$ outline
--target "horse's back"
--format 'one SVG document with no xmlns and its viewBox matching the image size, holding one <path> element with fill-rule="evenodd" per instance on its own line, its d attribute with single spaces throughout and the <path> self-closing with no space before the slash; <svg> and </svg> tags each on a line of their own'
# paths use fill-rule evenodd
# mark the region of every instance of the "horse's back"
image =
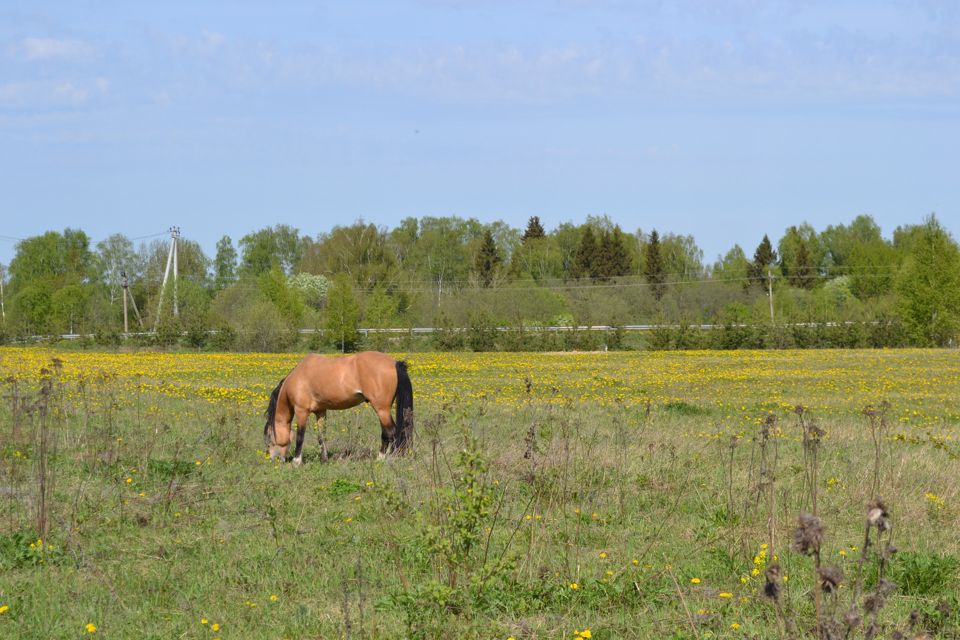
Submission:
<svg viewBox="0 0 960 640">
<path fill-rule="evenodd" d="M 388 394 L 391 401 L 397 385 L 396 361 L 388 355 L 378 352 L 363 352 L 346 356 L 327 356 L 315 354 L 307 354 L 290 374 L 285 384 L 287 394 L 294 403 L 314 411 L 348 408 L 366 401 L 376 402 Z"/>
</svg>

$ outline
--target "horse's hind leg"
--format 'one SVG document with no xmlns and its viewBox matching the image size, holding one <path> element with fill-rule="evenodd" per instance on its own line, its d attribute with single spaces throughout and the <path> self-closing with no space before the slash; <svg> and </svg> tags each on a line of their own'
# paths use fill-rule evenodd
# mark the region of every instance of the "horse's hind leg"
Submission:
<svg viewBox="0 0 960 640">
<path fill-rule="evenodd" d="M 318 441 L 321 451 L 321 458 L 325 463 L 328 459 L 328 452 L 325 440 L 326 411 L 318 411 L 316 414 L 318 433 Z"/>
<path fill-rule="evenodd" d="M 296 466 L 302 464 L 302 448 L 304 440 L 309 413 L 307 410 L 298 407 L 296 410 L 297 432 L 296 443 L 293 462 Z"/>
<path fill-rule="evenodd" d="M 389 406 L 382 408 L 377 408 L 376 411 L 381 424 L 381 446 L 378 458 L 382 459 L 391 451 L 396 435 L 396 426 L 391 414 Z"/>
</svg>

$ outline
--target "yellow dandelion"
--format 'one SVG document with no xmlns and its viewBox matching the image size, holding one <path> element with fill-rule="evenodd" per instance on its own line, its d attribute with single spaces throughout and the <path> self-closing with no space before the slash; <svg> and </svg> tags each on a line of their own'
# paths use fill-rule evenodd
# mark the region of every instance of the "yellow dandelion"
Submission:
<svg viewBox="0 0 960 640">
<path fill-rule="evenodd" d="M 720 592 L 719 595 L 720 598 L 732 598 L 733 593 L 727 592 Z"/>
<path fill-rule="evenodd" d="M 86 631 L 90 634 L 94 634 L 97 630 L 97 626 L 93 623 L 87 623 L 85 627 Z"/>
<path fill-rule="evenodd" d="M 606 559 L 607 559 L 608 555 L 606 552 L 601 552 L 599 553 L 599 557 L 601 560 Z"/>
<path fill-rule="evenodd" d="M 574 582 L 573 582 L 569 584 L 569 588 L 572 590 L 576 590 L 580 588 L 579 587 L 578 583 Z"/>
<path fill-rule="evenodd" d="M 730 625 L 731 630 L 732 629 L 735 630 L 739 630 L 741 627 L 742 626 L 738 623 L 735 622 Z"/>
<path fill-rule="evenodd" d="M 217 623 L 215 623 L 211 625 L 211 628 L 214 632 L 219 631 L 220 627 L 221 626 Z"/>
<path fill-rule="evenodd" d="M 274 602 L 275 602 L 279 599 L 277 595 L 276 594 L 272 594 L 270 597 L 270 600 Z"/>
<path fill-rule="evenodd" d="M 697 577 L 694 577 L 690 579 L 690 582 L 693 584 L 700 584 L 701 580 L 701 579 Z"/>
<path fill-rule="evenodd" d="M 9 609 L 10 608 L 9 605 L 4 605 L 0 606 L 0 614 L 2 614 L 6 613 Z"/>
<path fill-rule="evenodd" d="M 204 618 L 201 618 L 200 623 L 203 625 L 207 625 L 208 623 L 208 619 Z"/>
</svg>

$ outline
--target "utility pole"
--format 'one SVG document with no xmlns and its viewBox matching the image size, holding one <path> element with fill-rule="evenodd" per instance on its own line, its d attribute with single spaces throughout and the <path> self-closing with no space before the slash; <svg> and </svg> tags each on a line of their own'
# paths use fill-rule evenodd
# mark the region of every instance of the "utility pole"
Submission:
<svg viewBox="0 0 960 640">
<path fill-rule="evenodd" d="M 180 233 L 179 227 L 172 227 L 171 230 L 173 257 L 173 313 L 176 318 L 179 315 L 177 289 L 178 263 L 178 241 Z"/>
<path fill-rule="evenodd" d="M 163 279 L 161 286 L 156 321 L 155 319 L 154 331 L 156 331 L 160 320 L 164 294 L 171 270 L 171 265 L 173 268 L 173 308 L 174 316 L 178 316 L 177 283 L 177 251 L 178 239 L 180 235 L 180 227 L 174 226 L 169 229 L 171 236 L 171 243 Z"/>
<path fill-rule="evenodd" d="M 125 271 L 121 271 L 122 281 L 123 298 L 124 318 L 124 334 L 129 333 L 128 328 L 128 299 L 129 297 L 129 302 L 133 307 L 137 320 L 141 330 L 143 329 L 143 323 L 134 298 L 132 294 L 129 290 L 129 282 Z"/>
<path fill-rule="evenodd" d="M 4 292 L 3 283 L 5 278 L 6 272 L 4 267 L 0 264 L 0 321 L 4 327 L 5 325 L 5 319 L 4 296 Z"/>
<path fill-rule="evenodd" d="M 771 270 L 768 266 L 768 293 L 770 310 L 771 324 L 775 325 L 774 310 L 772 283 L 773 279 Z"/>
<path fill-rule="evenodd" d="M 123 308 L 124 330 L 124 334 L 129 334 L 128 323 L 128 305 L 127 301 L 128 287 L 128 280 L 125 271 L 121 271 L 121 283 L 123 294 Z"/>
</svg>

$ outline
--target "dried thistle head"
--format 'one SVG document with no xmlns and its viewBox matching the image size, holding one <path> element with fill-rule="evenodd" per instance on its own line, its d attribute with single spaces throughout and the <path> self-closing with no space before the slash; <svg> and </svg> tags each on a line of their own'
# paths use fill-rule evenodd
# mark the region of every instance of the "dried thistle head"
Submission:
<svg viewBox="0 0 960 640">
<path fill-rule="evenodd" d="M 765 573 L 766 580 L 764 587 L 764 595 L 773 600 L 778 600 L 781 592 L 781 569 L 778 563 L 774 563 L 769 566 Z"/>
<path fill-rule="evenodd" d="M 881 579 L 879 583 L 877 591 L 885 597 L 895 593 L 897 589 L 897 585 L 891 581 L 885 579 Z"/>
<path fill-rule="evenodd" d="M 813 440 L 818 441 L 825 435 L 826 431 L 816 425 L 811 425 L 808 430 L 809 437 Z"/>
<path fill-rule="evenodd" d="M 841 569 L 833 566 L 823 566 L 818 571 L 821 589 L 826 593 L 834 593 L 844 580 L 844 575 Z"/>
<path fill-rule="evenodd" d="M 806 409 L 803 405 L 799 405 L 799 404 L 794 407 L 793 412 L 798 415 L 802 416 L 806 411 Z"/>
<path fill-rule="evenodd" d="M 862 624 L 862 619 L 855 604 L 855 602 L 847 611 L 844 615 L 844 623 L 848 630 L 848 635 Z"/>
<path fill-rule="evenodd" d="M 882 532 L 890 529 L 892 525 L 889 520 L 889 514 L 883 501 L 878 497 L 869 502 L 867 506 L 867 521 L 868 527 L 875 527 Z"/>
<path fill-rule="evenodd" d="M 916 609 L 912 609 L 909 615 L 908 622 L 909 629 L 913 630 L 917 626 L 920 621 L 920 612 Z"/>
<path fill-rule="evenodd" d="M 869 594 L 864 598 L 863 607 L 865 612 L 872 614 L 876 614 L 885 605 L 887 597 L 896 591 L 896 584 L 886 579 L 881 579 L 875 591 Z"/>
<path fill-rule="evenodd" d="M 805 555 L 812 555 L 819 552 L 821 546 L 823 541 L 824 527 L 820 518 L 808 513 L 801 513 L 798 520 L 798 527 L 794 532 L 794 536 L 792 548 L 796 551 Z"/>
</svg>

